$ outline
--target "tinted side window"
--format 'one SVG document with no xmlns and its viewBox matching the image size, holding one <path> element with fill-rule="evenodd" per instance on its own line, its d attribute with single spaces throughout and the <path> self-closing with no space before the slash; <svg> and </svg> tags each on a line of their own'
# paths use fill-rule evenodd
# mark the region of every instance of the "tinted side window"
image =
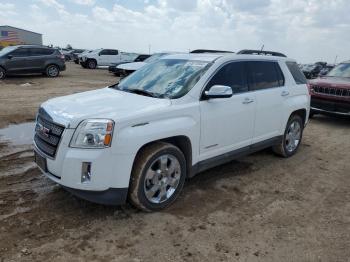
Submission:
<svg viewBox="0 0 350 262">
<path fill-rule="evenodd" d="M 298 66 L 296 62 L 286 62 L 286 64 L 296 83 L 297 84 L 306 84 L 307 82 L 307 81 L 304 74 L 301 71 Z"/>
<path fill-rule="evenodd" d="M 109 55 L 118 55 L 118 50 L 109 50 Z"/>
<path fill-rule="evenodd" d="M 25 48 L 21 48 L 19 49 L 18 49 L 12 52 L 11 55 L 14 57 L 25 57 L 29 56 L 29 49 Z"/>
<path fill-rule="evenodd" d="M 248 63 L 248 81 L 250 90 L 259 90 L 271 88 L 278 87 L 284 84 L 284 81 L 282 72 L 277 70 L 279 67 L 276 62 L 264 61 L 253 61 Z"/>
<path fill-rule="evenodd" d="M 248 91 L 248 88 L 246 80 L 245 62 L 233 62 L 222 67 L 214 76 L 209 82 L 207 86 L 207 89 L 215 85 L 223 85 L 232 87 L 233 93 L 239 93 Z"/>
<path fill-rule="evenodd" d="M 38 56 L 49 55 L 53 54 L 54 50 L 52 49 L 37 48 L 34 48 L 30 49 L 30 55 L 33 56 Z"/>
<path fill-rule="evenodd" d="M 101 52 L 100 50 L 100 55 L 108 55 L 109 53 L 109 51 L 107 50 L 102 50 Z"/>
</svg>

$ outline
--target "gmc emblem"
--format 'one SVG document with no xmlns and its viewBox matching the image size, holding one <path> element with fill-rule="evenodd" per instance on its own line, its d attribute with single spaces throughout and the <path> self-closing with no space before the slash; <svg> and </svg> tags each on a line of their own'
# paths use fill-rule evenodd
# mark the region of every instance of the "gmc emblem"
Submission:
<svg viewBox="0 0 350 262">
<path fill-rule="evenodd" d="M 43 124 L 38 123 L 38 131 L 43 135 L 47 137 L 49 137 L 50 131 L 50 129 L 49 129 L 42 125 Z"/>
</svg>

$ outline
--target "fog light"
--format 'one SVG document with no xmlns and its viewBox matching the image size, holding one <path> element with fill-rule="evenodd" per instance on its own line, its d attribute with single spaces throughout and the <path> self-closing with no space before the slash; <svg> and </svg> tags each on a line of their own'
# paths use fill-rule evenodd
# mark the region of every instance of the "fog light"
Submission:
<svg viewBox="0 0 350 262">
<path fill-rule="evenodd" d="M 83 183 L 90 182 L 91 180 L 91 162 L 84 162 L 82 163 L 82 167 L 81 182 Z"/>
</svg>

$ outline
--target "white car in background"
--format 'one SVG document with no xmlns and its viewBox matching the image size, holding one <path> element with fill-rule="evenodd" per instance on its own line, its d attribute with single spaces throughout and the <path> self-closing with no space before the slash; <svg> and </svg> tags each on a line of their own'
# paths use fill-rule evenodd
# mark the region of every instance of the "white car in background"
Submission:
<svg viewBox="0 0 350 262">
<path fill-rule="evenodd" d="M 154 54 L 142 62 L 134 62 L 125 64 L 121 64 L 116 67 L 115 75 L 123 78 L 134 72 L 142 67 L 147 64 L 150 63 L 154 62 L 158 60 L 162 57 L 166 55 L 172 54 L 176 54 L 174 53 L 166 52 L 168 53 L 163 52 L 165 53 L 158 53 Z"/>
<path fill-rule="evenodd" d="M 130 53 L 125 53 L 115 49 L 99 49 L 86 53 L 82 54 L 80 57 L 80 64 L 85 68 L 94 69 L 98 67 L 99 66 L 109 66 L 116 63 L 127 62 L 133 61 L 133 60 L 137 55 L 138 54 Z"/>
</svg>

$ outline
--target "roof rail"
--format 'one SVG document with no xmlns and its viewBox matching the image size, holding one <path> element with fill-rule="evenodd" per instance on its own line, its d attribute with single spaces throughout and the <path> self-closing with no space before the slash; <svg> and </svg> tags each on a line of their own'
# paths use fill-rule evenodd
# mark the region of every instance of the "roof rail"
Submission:
<svg viewBox="0 0 350 262">
<path fill-rule="evenodd" d="M 198 53 L 196 54 L 203 53 L 233 53 L 235 52 L 229 51 L 216 50 L 204 49 L 198 49 L 190 51 L 190 53 Z"/>
<path fill-rule="evenodd" d="M 246 50 L 242 50 L 236 53 L 238 54 L 242 54 L 259 55 L 265 55 L 272 56 L 287 57 L 287 56 L 281 53 L 272 51 L 256 50 L 252 50 L 244 49 Z"/>
</svg>

